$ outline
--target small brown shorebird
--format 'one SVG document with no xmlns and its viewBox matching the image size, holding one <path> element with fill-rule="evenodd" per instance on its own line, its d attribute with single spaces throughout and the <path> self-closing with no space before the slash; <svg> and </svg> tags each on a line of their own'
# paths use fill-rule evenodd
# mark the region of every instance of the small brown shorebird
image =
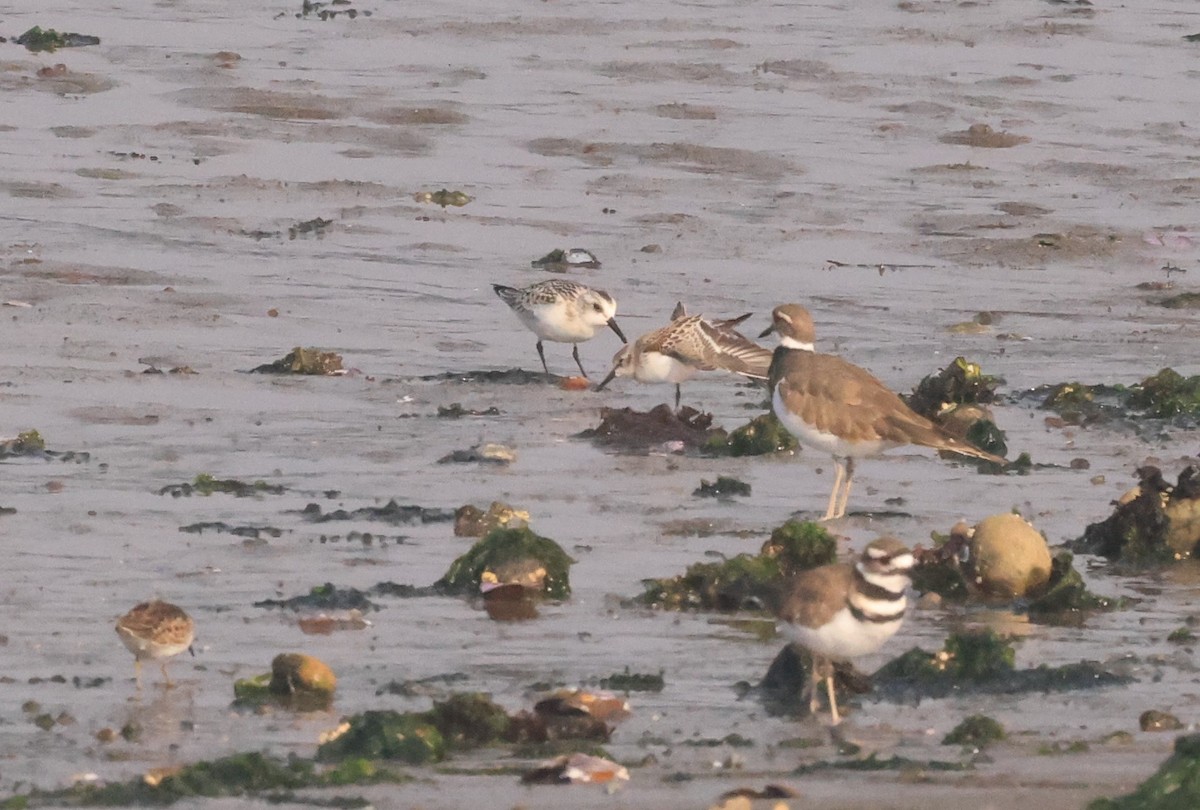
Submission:
<svg viewBox="0 0 1200 810">
<path fill-rule="evenodd" d="M 170 658 L 187 650 L 193 654 L 194 624 L 186 612 L 177 606 L 160 600 L 138 604 L 116 622 L 116 631 L 124 644 L 135 656 L 135 678 L 137 689 L 141 689 L 141 666 L 144 659 L 161 659 L 161 667 L 167 688 L 174 687 L 166 668 Z"/>
<path fill-rule="evenodd" d="M 771 363 L 769 375 L 773 411 L 784 427 L 803 444 L 830 453 L 837 468 L 833 487 L 823 521 L 844 516 L 857 458 L 874 456 L 894 447 L 915 444 L 1005 465 L 1006 460 L 957 439 L 932 422 L 911 410 L 902 399 L 867 371 L 836 356 L 817 353 L 813 347 L 815 333 L 809 311 L 797 304 L 786 304 L 773 310 L 773 324 L 760 337 L 776 332 L 780 340 Z"/>
<path fill-rule="evenodd" d="M 736 331 L 735 327 L 750 317 L 750 313 L 733 319 L 709 321 L 700 315 L 687 315 L 682 303 L 677 303 L 669 324 L 639 337 L 635 342 L 624 347 L 614 355 L 612 369 L 595 390 L 601 390 L 616 377 L 629 376 L 642 383 L 668 382 L 675 383 L 675 408 L 679 408 L 681 397 L 680 383 L 689 379 L 700 371 L 723 370 L 754 379 L 766 380 L 772 356 L 770 350 L 760 346 Z"/>
<path fill-rule="evenodd" d="M 612 329 L 623 342 L 628 342 L 614 319 L 617 305 L 614 298 L 606 292 L 563 279 L 553 279 L 536 283 L 520 289 L 493 283 L 494 291 L 513 311 L 525 326 L 538 336 L 536 347 L 545 372 L 549 373 L 544 354 L 543 340 L 574 344 L 573 355 L 583 377 L 588 377 L 579 358 L 578 344 L 593 337 L 598 328 L 606 326 Z"/>
<path fill-rule="evenodd" d="M 815 715 L 819 707 L 817 690 L 819 682 L 825 680 L 834 726 L 841 721 L 835 697 L 833 662 L 845 661 L 874 652 L 896 633 L 902 623 L 906 608 L 906 590 L 910 584 L 909 573 L 914 563 L 913 554 L 903 543 L 893 537 L 882 537 L 870 543 L 855 564 L 836 563 L 804 571 L 792 578 L 787 585 L 777 615 L 782 620 L 781 631 L 789 640 L 809 651 L 812 658 L 812 679 L 806 690 L 810 700 L 810 710 Z"/>
</svg>

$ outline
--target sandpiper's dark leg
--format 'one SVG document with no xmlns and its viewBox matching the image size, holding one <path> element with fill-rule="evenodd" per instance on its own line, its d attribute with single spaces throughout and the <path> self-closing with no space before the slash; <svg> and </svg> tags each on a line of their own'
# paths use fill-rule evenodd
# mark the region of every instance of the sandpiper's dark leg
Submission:
<svg viewBox="0 0 1200 810">
<path fill-rule="evenodd" d="M 677 412 L 680 408 L 681 396 L 681 387 L 679 383 L 676 384 L 675 409 Z"/>
<path fill-rule="evenodd" d="M 588 376 L 583 368 L 580 358 L 578 350 L 578 343 L 575 343 L 573 350 L 573 356 L 578 366 L 582 376 L 585 378 Z"/>
<path fill-rule="evenodd" d="M 539 340 L 536 345 L 537 350 L 542 363 L 543 364 L 544 372 L 548 374 L 548 366 L 547 366 L 544 354 L 543 344 L 541 340 Z"/>
</svg>

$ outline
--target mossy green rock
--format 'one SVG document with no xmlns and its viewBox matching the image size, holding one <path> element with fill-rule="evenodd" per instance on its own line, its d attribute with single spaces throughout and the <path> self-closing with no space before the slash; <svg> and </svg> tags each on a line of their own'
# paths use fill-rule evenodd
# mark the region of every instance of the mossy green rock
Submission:
<svg viewBox="0 0 1200 810">
<path fill-rule="evenodd" d="M 1133 793 L 1114 799 L 1099 799 L 1088 805 L 1088 810 L 1194 810 L 1200 806 L 1200 734 L 1192 734 L 1176 738 L 1173 755 L 1166 760 L 1156 773 L 1140 785 Z"/>
<path fill-rule="evenodd" d="M 641 597 L 643 602 L 667 609 L 690 609 L 735 610 L 750 608 L 763 608 L 774 601 L 783 575 L 779 563 L 768 556 L 743 554 L 721 562 L 697 563 L 690 566 L 683 575 L 672 578 L 646 581 L 646 592 Z"/>
<path fill-rule="evenodd" d="M 367 759 L 393 759 L 415 764 L 443 761 L 446 755 L 446 743 L 441 733 L 422 714 L 402 713 L 389 710 L 372 710 L 349 718 L 349 728 L 341 735 L 319 747 L 316 760 L 337 762 L 348 758 Z"/>
<path fill-rule="evenodd" d="M 485 571 L 512 567 L 524 561 L 537 561 L 546 571 L 541 579 L 543 595 L 552 599 L 563 599 L 570 596 L 569 569 L 574 560 L 553 540 L 538 535 L 527 528 L 497 528 L 490 532 L 466 553 L 454 561 L 446 573 L 434 586 L 443 592 L 455 594 L 473 594 L 478 592 L 481 579 Z"/>
<path fill-rule="evenodd" d="M 424 714 L 424 718 L 437 729 L 450 749 L 468 749 L 497 743 L 509 735 L 512 725 L 512 719 L 502 707 L 494 703 L 488 695 L 476 693 L 460 693 L 451 695 L 445 702 L 435 702 L 433 708 Z"/>
<path fill-rule="evenodd" d="M 761 549 L 761 555 L 775 559 L 784 575 L 788 575 L 835 562 L 837 558 L 837 541 L 822 524 L 812 521 L 789 520 L 774 530 Z"/>
<path fill-rule="evenodd" d="M 719 433 L 709 438 L 703 446 L 704 452 L 716 455 L 742 456 L 760 455 L 797 449 L 798 441 L 785 429 L 772 412 L 768 411 L 726 435 Z"/>
<path fill-rule="evenodd" d="M 1003 740 L 1007 736 L 1003 727 L 997 720 L 985 715 L 973 715 L 965 719 L 943 738 L 942 745 L 969 745 L 979 747 L 984 747 L 990 743 Z"/>
</svg>

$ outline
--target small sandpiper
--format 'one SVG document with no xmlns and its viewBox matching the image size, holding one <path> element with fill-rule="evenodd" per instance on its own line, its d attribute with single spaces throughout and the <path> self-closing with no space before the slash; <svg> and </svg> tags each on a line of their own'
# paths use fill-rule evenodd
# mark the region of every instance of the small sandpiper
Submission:
<svg viewBox="0 0 1200 810">
<path fill-rule="evenodd" d="M 495 292 L 516 314 L 523 324 L 538 336 L 536 347 L 545 372 L 549 373 L 544 354 L 543 340 L 574 344 L 573 355 L 583 377 L 588 377 L 579 358 L 578 343 L 591 339 L 599 327 L 606 326 L 612 329 L 623 342 L 628 342 L 614 319 L 617 305 L 614 298 L 606 292 L 567 280 L 555 279 L 535 283 L 522 289 L 493 284 Z"/>
<path fill-rule="evenodd" d="M 630 376 L 642 383 L 670 382 L 675 384 L 675 408 L 679 408 L 681 396 L 680 384 L 700 371 L 725 370 L 753 379 L 766 380 L 772 356 L 771 351 L 746 338 L 734 328 L 749 317 L 749 313 L 736 318 L 712 321 L 704 319 L 701 315 L 687 315 L 683 303 L 677 303 L 668 325 L 643 335 L 617 352 L 613 359 L 613 367 L 596 389 L 601 390 L 617 376 Z"/>
<path fill-rule="evenodd" d="M 135 656 L 135 678 L 137 689 L 141 689 L 141 666 L 144 659 L 161 659 L 161 667 L 167 689 L 174 686 L 166 668 L 170 658 L 185 651 L 193 653 L 194 627 L 193 621 L 184 610 L 171 603 L 157 600 L 138 604 L 117 621 L 116 631 L 123 643 Z"/>
<path fill-rule="evenodd" d="M 812 679 L 807 689 L 811 712 L 815 715 L 819 707 L 817 688 L 820 681 L 825 680 L 833 726 L 841 721 L 835 697 L 833 663 L 847 661 L 876 651 L 900 629 L 906 611 L 906 591 L 910 584 L 909 573 L 914 563 L 913 554 L 903 543 L 893 537 L 882 537 L 870 542 L 855 564 L 836 563 L 804 571 L 792 578 L 787 585 L 777 615 L 782 622 L 780 632 L 792 642 L 808 650 L 812 657 Z"/>
<path fill-rule="evenodd" d="M 786 429 L 804 444 L 832 455 L 836 468 L 834 484 L 823 521 L 844 516 L 857 458 L 874 456 L 893 448 L 911 443 L 1004 465 L 1006 460 L 959 440 L 908 407 L 903 400 L 869 372 L 834 355 L 816 353 L 813 347 L 815 334 L 810 313 L 797 303 L 775 307 L 772 324 L 760 337 L 776 332 L 780 340 L 770 365 L 769 382 L 774 413 Z"/>
</svg>

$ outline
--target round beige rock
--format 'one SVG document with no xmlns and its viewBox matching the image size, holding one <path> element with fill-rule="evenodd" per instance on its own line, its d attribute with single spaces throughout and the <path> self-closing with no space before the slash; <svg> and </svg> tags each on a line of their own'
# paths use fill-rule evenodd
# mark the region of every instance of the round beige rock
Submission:
<svg viewBox="0 0 1200 810">
<path fill-rule="evenodd" d="M 272 693 L 285 694 L 305 693 L 319 695 L 330 695 L 335 691 L 337 679 L 331 669 L 323 661 L 308 655 L 293 653 L 276 655 L 272 662 L 272 675 L 269 688 Z"/>
<path fill-rule="evenodd" d="M 976 525 L 970 541 L 969 575 L 973 584 L 989 595 L 1008 598 L 1014 598 L 1037 594 L 1048 585 L 1052 564 L 1052 557 L 1046 540 L 1034 527 L 1018 515 L 1008 513 L 990 516 Z"/>
</svg>

